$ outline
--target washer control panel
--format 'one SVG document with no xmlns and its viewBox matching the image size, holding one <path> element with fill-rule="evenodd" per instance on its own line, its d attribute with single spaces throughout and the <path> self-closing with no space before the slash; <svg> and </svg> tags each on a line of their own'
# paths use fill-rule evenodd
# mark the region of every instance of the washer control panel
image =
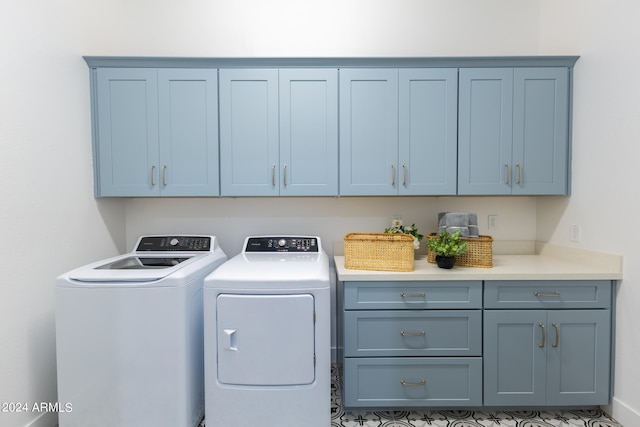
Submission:
<svg viewBox="0 0 640 427">
<path fill-rule="evenodd" d="M 159 252 L 174 251 L 194 252 L 205 251 L 210 251 L 211 245 L 211 237 L 203 236 L 144 236 L 139 239 L 136 249 L 139 252 L 144 251 Z"/>
<path fill-rule="evenodd" d="M 245 252 L 319 252 L 319 238 L 315 237 L 287 236 L 269 236 L 265 237 L 248 237 Z"/>
</svg>

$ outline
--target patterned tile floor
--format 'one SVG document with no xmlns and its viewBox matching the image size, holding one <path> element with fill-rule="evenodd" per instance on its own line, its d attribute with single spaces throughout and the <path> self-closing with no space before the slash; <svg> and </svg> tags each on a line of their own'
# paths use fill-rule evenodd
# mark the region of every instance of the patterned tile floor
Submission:
<svg viewBox="0 0 640 427">
<path fill-rule="evenodd" d="M 586 410 L 542 411 L 480 411 L 458 410 L 416 411 L 346 411 L 342 407 L 341 384 L 341 370 L 339 365 L 332 365 L 331 427 L 623 427 L 600 409 Z M 205 419 L 199 426 L 205 427 Z M 293 427 L 291 426 L 277 426 L 281 427 Z"/>
</svg>

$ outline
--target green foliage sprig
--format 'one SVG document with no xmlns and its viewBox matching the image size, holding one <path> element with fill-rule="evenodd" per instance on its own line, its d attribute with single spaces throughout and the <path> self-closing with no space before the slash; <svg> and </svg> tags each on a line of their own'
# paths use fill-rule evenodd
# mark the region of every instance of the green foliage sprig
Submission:
<svg viewBox="0 0 640 427">
<path fill-rule="evenodd" d="M 450 257 L 463 254 L 468 250 L 468 245 L 466 242 L 462 241 L 460 236 L 461 232 L 457 231 L 451 234 L 445 231 L 441 231 L 436 238 L 430 238 L 427 242 L 428 248 L 436 254 L 445 257 Z"/>
<path fill-rule="evenodd" d="M 414 249 L 419 249 L 419 243 L 424 237 L 424 235 L 420 234 L 417 227 L 413 224 L 410 226 L 405 227 L 400 220 L 393 220 L 391 228 L 386 228 L 384 232 L 390 234 L 409 234 L 413 236 L 414 240 Z"/>
</svg>

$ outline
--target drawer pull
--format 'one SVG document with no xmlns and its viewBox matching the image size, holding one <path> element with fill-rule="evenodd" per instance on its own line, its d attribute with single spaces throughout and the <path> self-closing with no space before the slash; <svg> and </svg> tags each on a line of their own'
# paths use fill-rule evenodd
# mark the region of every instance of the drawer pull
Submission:
<svg viewBox="0 0 640 427">
<path fill-rule="evenodd" d="M 561 296 L 560 292 L 549 293 L 533 292 L 534 296 L 539 297 L 559 297 Z"/>
<path fill-rule="evenodd" d="M 426 293 L 422 292 L 423 293 L 415 294 L 410 294 L 402 293 L 400 294 L 402 298 L 424 298 L 426 297 Z"/>
<path fill-rule="evenodd" d="M 400 383 L 404 386 L 412 386 L 410 387 L 417 386 L 422 386 L 426 385 L 426 380 L 422 379 L 419 383 L 411 383 L 407 382 L 404 380 L 400 380 Z"/>
<path fill-rule="evenodd" d="M 422 337 L 426 336 L 426 332 L 424 331 L 422 331 L 418 333 L 407 333 L 403 331 L 400 331 L 400 335 L 404 337 L 415 337 L 422 336 Z"/>
<path fill-rule="evenodd" d="M 552 324 L 555 330 L 555 341 L 552 345 L 553 348 L 557 348 L 559 345 L 559 331 L 558 324 L 554 322 Z"/>
<path fill-rule="evenodd" d="M 542 337 L 541 342 L 538 346 L 539 348 L 543 348 L 545 347 L 546 337 L 545 325 L 543 323 L 539 323 L 539 327 L 541 328 L 542 334 L 541 333 Z"/>
</svg>

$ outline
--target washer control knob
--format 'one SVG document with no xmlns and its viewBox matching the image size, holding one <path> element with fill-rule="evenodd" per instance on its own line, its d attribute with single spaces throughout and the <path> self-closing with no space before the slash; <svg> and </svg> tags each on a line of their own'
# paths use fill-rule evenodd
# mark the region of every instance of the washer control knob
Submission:
<svg viewBox="0 0 640 427">
<path fill-rule="evenodd" d="M 170 243 L 171 246 L 175 246 L 179 243 L 179 239 L 175 238 L 172 238 L 169 243 Z"/>
<path fill-rule="evenodd" d="M 286 241 L 285 239 L 281 239 L 279 240 L 278 241 L 278 246 L 283 247 L 286 245 Z"/>
</svg>

